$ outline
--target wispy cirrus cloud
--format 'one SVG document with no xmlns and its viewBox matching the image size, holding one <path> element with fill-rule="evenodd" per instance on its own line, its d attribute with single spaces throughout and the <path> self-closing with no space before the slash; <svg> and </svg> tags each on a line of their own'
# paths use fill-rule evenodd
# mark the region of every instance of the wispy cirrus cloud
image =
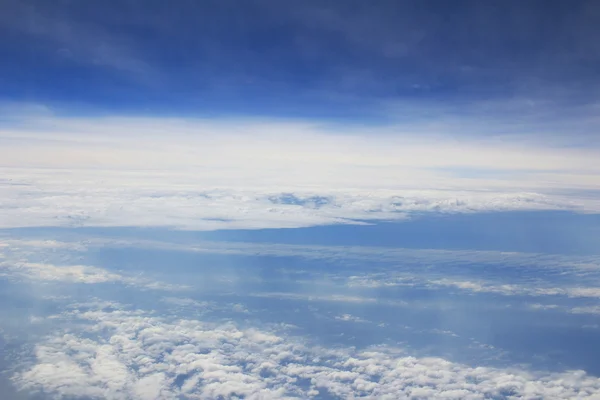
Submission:
<svg viewBox="0 0 600 400">
<path fill-rule="evenodd" d="M 3 4 L 1 8 L 0 27 L 12 34 L 24 35 L 37 43 L 38 51 L 44 59 L 62 62 L 68 64 L 99 67 L 126 74 L 130 79 L 149 84 L 156 81 L 159 75 L 157 70 L 146 62 L 131 40 L 102 25 L 84 18 L 76 18 L 68 12 L 50 7 L 42 3 L 25 2 L 12 4 Z"/>
</svg>

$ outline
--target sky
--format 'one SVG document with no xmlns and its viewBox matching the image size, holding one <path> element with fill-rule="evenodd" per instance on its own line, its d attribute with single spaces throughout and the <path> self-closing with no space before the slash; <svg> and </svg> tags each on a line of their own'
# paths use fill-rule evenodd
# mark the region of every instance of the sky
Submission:
<svg viewBox="0 0 600 400">
<path fill-rule="evenodd" d="M 44 104 L 64 114 L 86 113 L 185 116 L 262 116 L 305 117 L 360 122 L 410 121 L 429 117 L 445 110 L 470 115 L 514 113 L 518 117 L 542 122 L 560 108 L 565 116 L 591 118 L 597 101 L 600 50 L 597 43 L 599 10 L 594 1 L 544 1 L 518 2 L 436 1 L 414 2 L 309 1 L 289 3 L 268 0 L 240 2 L 224 1 L 180 2 L 175 6 L 158 1 L 48 2 L 38 1 L 2 2 L 2 51 L 7 62 L 2 63 L 3 101 Z"/>
<path fill-rule="evenodd" d="M 600 394 L 599 332 L 600 321 L 600 4 L 596 1 L 275 1 L 271 0 L 221 1 L 22 1 L 0 0 L 0 391 L 9 399 L 336 399 L 531 399 L 598 398 Z"/>
</svg>

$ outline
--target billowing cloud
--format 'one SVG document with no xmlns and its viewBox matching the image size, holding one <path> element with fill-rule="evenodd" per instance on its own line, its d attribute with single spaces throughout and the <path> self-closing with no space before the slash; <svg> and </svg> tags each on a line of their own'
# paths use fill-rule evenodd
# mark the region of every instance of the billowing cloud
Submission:
<svg viewBox="0 0 600 400">
<path fill-rule="evenodd" d="M 326 394 L 342 398 L 432 398 L 465 399 L 496 398 L 594 398 L 600 394 L 600 380 L 581 371 L 554 373 L 492 367 L 474 367 L 434 357 L 424 358 L 414 357 L 397 348 L 378 346 L 363 349 L 345 348 L 328 349 L 292 335 L 283 328 L 275 326 L 240 326 L 230 322 L 216 323 L 182 319 L 159 318 L 142 311 L 132 311 L 117 307 L 110 311 L 102 308 L 76 309 L 61 316 L 67 321 L 76 321 L 81 328 L 53 334 L 35 346 L 33 361 L 13 376 L 14 383 L 23 390 L 40 391 L 64 397 L 98 397 L 110 399 L 187 399 L 229 398 L 244 397 L 250 399 L 306 398 Z"/>
</svg>

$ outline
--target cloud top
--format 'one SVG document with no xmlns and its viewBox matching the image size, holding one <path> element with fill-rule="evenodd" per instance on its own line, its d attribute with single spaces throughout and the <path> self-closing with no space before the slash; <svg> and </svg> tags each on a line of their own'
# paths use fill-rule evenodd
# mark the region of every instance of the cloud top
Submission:
<svg viewBox="0 0 600 400">
<path fill-rule="evenodd" d="M 60 396 L 82 396 L 124 399 L 184 398 L 191 399 L 245 397 L 251 399 L 308 398 L 321 393 L 343 398 L 439 398 L 458 399 L 542 397 L 547 398 L 593 398 L 600 393 L 600 380 L 581 371 L 555 373 L 486 367 L 472 367 L 447 361 L 441 358 L 415 358 L 398 349 L 379 346 L 360 350 L 351 348 L 328 349 L 294 336 L 277 327 L 245 327 L 229 323 L 212 323 L 194 320 L 158 318 L 141 311 L 88 309 L 76 309 L 61 316 L 67 320 L 80 323 L 83 330 L 56 333 L 35 347 L 35 360 L 12 378 L 21 389 L 45 391 Z"/>
<path fill-rule="evenodd" d="M 571 147 L 521 139 L 497 140 L 449 139 L 445 135 L 415 133 L 399 127 L 362 128 L 276 120 L 195 120 L 156 118 L 106 118 L 88 119 L 51 117 L 35 118 L 18 126 L 5 126 L 0 129 L 0 170 L 5 178 L 0 181 L 2 227 L 37 226 L 167 226 L 188 229 L 295 227 L 374 220 L 396 220 L 419 212 L 466 212 L 520 210 L 568 210 L 599 213 L 600 166 L 596 161 L 599 153 L 595 147 Z"/>
</svg>

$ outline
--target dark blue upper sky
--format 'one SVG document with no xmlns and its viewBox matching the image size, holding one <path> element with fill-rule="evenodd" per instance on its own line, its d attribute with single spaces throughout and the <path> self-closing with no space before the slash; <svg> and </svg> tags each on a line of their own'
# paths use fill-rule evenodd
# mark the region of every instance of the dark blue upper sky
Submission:
<svg viewBox="0 0 600 400">
<path fill-rule="evenodd" d="M 315 1 L 229 0 L 207 1 L 7 1 L 0 2 L 0 95 L 2 101 L 46 104 L 66 112 L 153 113 L 185 115 L 249 114 L 340 118 L 374 116 L 381 105 L 396 102 L 468 104 L 477 101 L 520 99 L 537 102 L 551 100 L 566 108 L 596 103 L 600 86 L 600 3 L 596 1 Z"/>
</svg>

